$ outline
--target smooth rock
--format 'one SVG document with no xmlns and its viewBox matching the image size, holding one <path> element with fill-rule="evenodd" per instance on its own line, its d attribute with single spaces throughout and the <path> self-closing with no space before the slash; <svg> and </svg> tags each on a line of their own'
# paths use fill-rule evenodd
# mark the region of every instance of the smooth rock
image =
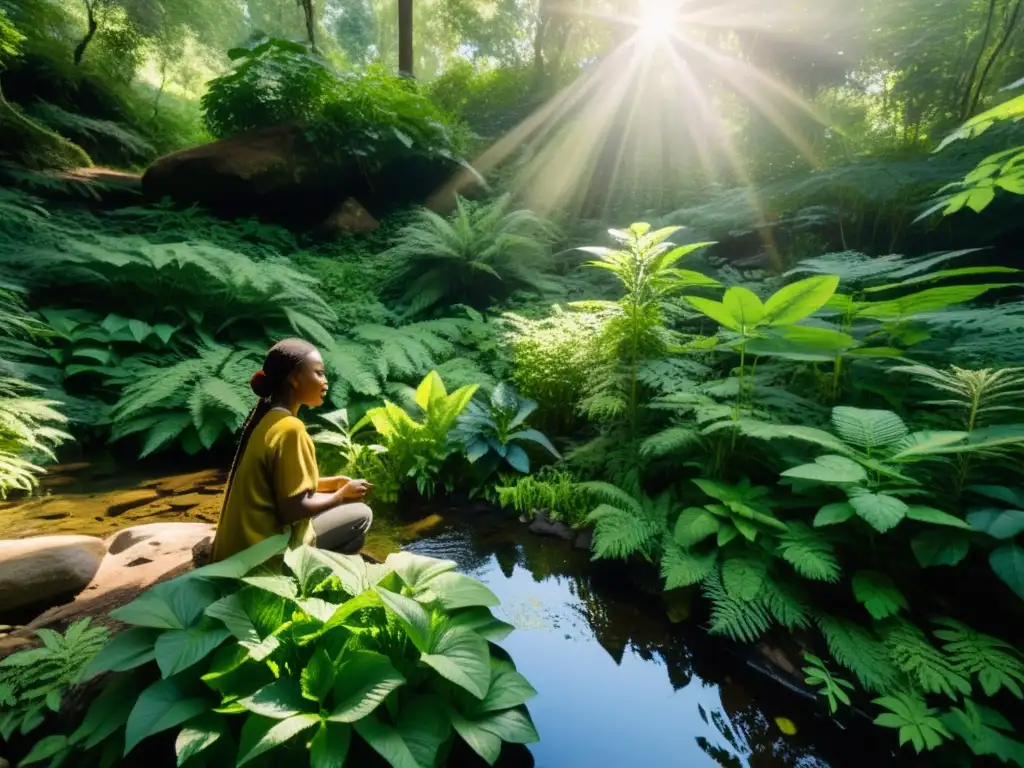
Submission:
<svg viewBox="0 0 1024 768">
<path fill-rule="evenodd" d="M 210 526 L 203 523 L 153 523 L 136 526 L 122 530 L 107 540 L 107 550 L 110 555 L 118 555 L 142 542 L 158 540 L 160 547 L 188 541 L 190 549 L 198 540 L 210 533 Z"/>
<path fill-rule="evenodd" d="M 35 604 L 56 605 L 79 593 L 97 573 L 106 553 L 106 546 L 101 539 L 88 536 L 69 535 L 65 536 L 47 536 L 0 542 L 0 612 Z"/>
<path fill-rule="evenodd" d="M 322 226 L 324 234 L 328 236 L 340 234 L 369 234 L 380 228 L 380 222 L 375 218 L 354 198 L 347 198 L 337 209 L 327 217 Z"/>
<path fill-rule="evenodd" d="M 529 525 L 529 530 L 536 535 L 554 536 L 571 542 L 575 538 L 575 534 L 569 525 L 564 523 L 551 521 L 546 510 L 536 510 L 534 514 L 534 519 Z"/>
</svg>

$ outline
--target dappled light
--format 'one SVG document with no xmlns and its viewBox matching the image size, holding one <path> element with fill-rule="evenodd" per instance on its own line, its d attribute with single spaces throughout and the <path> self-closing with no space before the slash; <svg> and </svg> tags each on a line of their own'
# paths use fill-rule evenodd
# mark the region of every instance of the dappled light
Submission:
<svg viewBox="0 0 1024 768">
<path fill-rule="evenodd" d="M 74 0 L 0 0 L 0 768 L 268 766 L 399 768 L 662 767 L 1024 766 L 1024 283 L 1018 245 L 1024 236 L 1024 0 Z"/>
</svg>

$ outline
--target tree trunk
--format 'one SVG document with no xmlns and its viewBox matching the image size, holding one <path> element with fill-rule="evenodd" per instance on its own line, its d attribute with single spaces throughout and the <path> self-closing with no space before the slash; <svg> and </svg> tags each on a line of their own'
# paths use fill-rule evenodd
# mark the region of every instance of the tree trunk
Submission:
<svg viewBox="0 0 1024 768">
<path fill-rule="evenodd" d="M 315 28 L 316 22 L 315 17 L 313 0 L 298 0 L 298 3 L 302 9 L 304 14 L 308 40 L 312 51 L 317 52 L 315 37 Z"/>
<path fill-rule="evenodd" d="M 87 21 L 88 25 L 87 32 L 83 39 L 79 42 L 74 51 L 73 58 L 75 66 L 80 65 L 86 49 L 96 33 L 98 25 L 94 13 L 94 0 L 83 0 L 87 11 Z"/>
<path fill-rule="evenodd" d="M 997 0 L 989 0 L 987 17 L 978 52 L 966 79 L 966 83 L 961 100 L 959 114 L 961 121 L 967 118 L 976 75 L 987 46 L 992 27 Z"/>
<path fill-rule="evenodd" d="M 1012 12 L 1008 14 L 1003 33 L 985 65 L 978 80 L 977 86 L 966 117 L 972 116 L 976 111 L 981 98 L 986 80 L 996 60 L 1012 36 L 1020 17 L 1022 6 L 1022 0 L 1017 0 Z"/>
<path fill-rule="evenodd" d="M 63 169 L 92 166 L 92 162 L 87 153 L 77 145 L 26 116 L 7 102 L 0 86 L 0 157 L 5 156 L 27 167 L 41 170 L 58 168 Z"/>
<path fill-rule="evenodd" d="M 398 0 L 399 59 L 399 72 L 410 77 L 414 75 L 413 23 L 413 0 Z"/>
</svg>

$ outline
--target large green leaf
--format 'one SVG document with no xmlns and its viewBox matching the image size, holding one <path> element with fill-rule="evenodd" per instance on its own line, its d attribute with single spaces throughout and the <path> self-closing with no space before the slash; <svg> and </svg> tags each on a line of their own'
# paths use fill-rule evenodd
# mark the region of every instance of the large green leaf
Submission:
<svg viewBox="0 0 1024 768">
<path fill-rule="evenodd" d="M 114 677 L 91 703 L 81 724 L 69 738 L 70 743 L 89 749 L 99 744 L 125 725 L 138 698 L 145 681 L 137 675 L 122 675 Z"/>
<path fill-rule="evenodd" d="M 896 614 L 901 610 L 906 610 L 908 606 L 904 597 L 889 577 L 876 571 L 859 571 L 853 575 L 852 583 L 853 593 L 858 602 L 862 603 L 874 619 L 880 620 Z"/>
<path fill-rule="evenodd" d="M 141 693 L 130 713 L 125 728 L 125 756 L 143 739 L 183 723 L 210 709 L 210 702 L 201 696 L 194 695 L 182 680 L 175 678 L 158 680 Z"/>
<path fill-rule="evenodd" d="M 283 621 L 284 611 L 284 600 L 267 592 L 252 588 L 248 588 L 220 599 L 209 606 L 205 612 L 207 617 L 221 621 L 253 659 L 258 661 L 264 659 L 280 645 L 278 638 L 271 633 L 278 628 Z"/>
<path fill-rule="evenodd" d="M 857 514 L 877 531 L 884 533 L 895 527 L 907 514 L 908 505 L 898 498 L 881 493 L 872 492 L 856 488 L 850 491 L 849 502 Z"/>
<path fill-rule="evenodd" d="M 782 476 L 814 481 L 825 483 L 840 484 L 859 483 L 867 480 L 867 474 L 861 465 L 851 459 L 836 455 L 826 455 L 815 458 L 814 463 L 797 466 L 782 472 Z"/>
<path fill-rule="evenodd" d="M 539 736 L 528 712 L 525 707 L 518 707 L 499 712 L 493 713 L 479 720 L 479 725 L 495 734 L 504 741 L 512 743 L 525 744 L 539 741 Z"/>
<path fill-rule="evenodd" d="M 686 300 L 700 312 L 718 323 L 728 329 L 739 333 L 743 330 L 742 325 L 735 319 L 730 311 L 721 303 L 708 299 L 696 297 L 686 297 Z"/>
<path fill-rule="evenodd" d="M 351 739 L 351 726 L 345 723 L 323 722 L 310 743 L 310 768 L 343 768 L 347 757 Z"/>
<path fill-rule="evenodd" d="M 252 576 L 243 577 L 240 581 L 250 586 L 266 591 L 290 601 L 295 601 L 299 595 L 298 585 L 294 579 L 283 574 Z"/>
<path fill-rule="evenodd" d="M 424 653 L 420 660 L 433 668 L 443 677 L 470 692 L 478 699 L 482 699 L 486 696 L 490 682 L 490 657 L 487 641 L 473 632 L 446 626 L 438 633 L 432 642 L 429 653 Z"/>
<path fill-rule="evenodd" d="M 844 440 L 869 454 L 878 449 L 889 445 L 907 436 L 908 430 L 905 424 L 898 415 L 890 411 L 857 408 L 846 406 L 836 406 L 832 411 L 832 421 L 837 434 Z"/>
<path fill-rule="evenodd" d="M 308 663 L 301 673 L 300 678 L 302 696 L 312 701 L 323 702 L 334 686 L 336 677 L 336 671 L 332 660 L 324 648 L 319 648 L 313 655 Z"/>
<path fill-rule="evenodd" d="M 337 722 L 353 723 L 370 714 L 388 695 L 406 682 L 404 677 L 395 669 L 389 658 L 381 654 L 369 651 L 357 651 L 346 656 L 345 661 L 338 671 L 333 696 L 334 706 L 327 719 Z"/>
<path fill-rule="evenodd" d="M 251 713 L 242 728 L 238 752 L 237 766 L 239 767 L 266 752 L 287 742 L 301 732 L 319 724 L 320 720 L 318 716 L 310 714 L 300 714 L 281 720 L 267 718 Z"/>
<path fill-rule="evenodd" d="M 761 322 L 765 311 L 764 306 L 757 295 L 743 286 L 735 286 L 727 289 L 723 297 L 722 305 L 738 325 L 746 331 L 754 328 Z"/>
<path fill-rule="evenodd" d="M 332 564 L 319 557 L 317 548 L 306 545 L 302 545 L 293 549 L 286 550 L 284 557 L 285 564 L 295 575 L 298 581 L 302 595 L 308 595 L 328 577 L 333 575 Z"/>
<path fill-rule="evenodd" d="M 907 518 L 913 520 L 920 522 L 925 522 L 930 524 L 971 530 L 971 526 L 967 521 L 932 507 L 921 505 L 909 505 L 906 514 Z"/>
<path fill-rule="evenodd" d="M 197 622 L 207 607 L 219 597 L 219 592 L 214 585 L 200 580 L 190 579 L 175 579 L 152 587 L 130 603 L 110 612 L 112 618 L 130 624 L 161 629 L 187 629 Z"/>
<path fill-rule="evenodd" d="M 967 516 L 967 520 L 973 529 L 987 534 L 998 539 L 1010 539 L 1024 531 L 1024 510 L 991 508 L 973 509 Z"/>
<path fill-rule="evenodd" d="M 507 637 L 514 629 L 513 625 L 495 618 L 488 608 L 480 607 L 475 607 L 456 612 L 450 617 L 449 626 L 453 628 L 460 628 L 473 631 L 485 638 L 494 642 L 499 642 Z"/>
<path fill-rule="evenodd" d="M 224 560 L 203 567 L 186 574 L 187 579 L 198 578 L 211 578 L 220 577 L 232 579 L 242 577 L 257 566 L 282 553 L 286 548 L 290 540 L 290 533 L 283 533 L 264 540 Z"/>
<path fill-rule="evenodd" d="M 821 507 L 815 517 L 813 523 L 814 527 L 820 527 L 842 523 L 847 521 L 856 514 L 855 510 L 849 502 L 836 502 Z"/>
<path fill-rule="evenodd" d="M 676 543 L 685 548 L 689 548 L 716 533 L 720 526 L 719 519 L 704 508 L 690 507 L 681 512 L 674 528 L 674 539 Z"/>
<path fill-rule="evenodd" d="M 179 768 L 188 760 L 211 746 L 227 733 L 225 718 L 209 712 L 191 720 L 183 726 L 176 739 L 175 746 Z"/>
<path fill-rule="evenodd" d="M 380 721 L 372 715 L 356 722 L 353 726 L 360 737 L 383 758 L 393 768 L 423 768 L 412 753 L 409 746 L 397 729 Z"/>
<path fill-rule="evenodd" d="M 403 700 L 396 727 L 403 740 L 414 757 L 421 766 L 433 766 L 437 764 L 438 749 L 449 739 L 452 728 L 450 720 L 443 702 L 439 697 L 430 695 L 414 695 Z"/>
<path fill-rule="evenodd" d="M 484 760 L 490 765 L 494 765 L 500 755 L 502 743 L 501 738 L 489 730 L 484 728 L 478 723 L 467 718 L 454 709 L 450 709 L 449 714 L 452 725 L 463 740 Z"/>
<path fill-rule="evenodd" d="M 479 606 L 489 607 L 497 605 L 501 602 L 492 591 L 479 581 L 466 575 L 454 572 L 445 572 L 436 575 L 426 582 L 425 588 L 417 593 L 416 599 L 425 603 L 437 602 L 447 610 Z"/>
<path fill-rule="evenodd" d="M 767 324 L 775 326 L 793 324 L 813 314 L 824 306 L 836 291 L 839 281 L 838 276 L 817 276 L 798 281 L 785 286 L 773 294 L 764 304 L 764 320 Z"/>
<path fill-rule="evenodd" d="M 167 678 L 190 667 L 207 656 L 231 635 L 228 630 L 219 628 L 207 629 L 193 627 L 185 630 L 169 630 L 162 633 L 155 643 L 156 660 L 163 677 Z"/>
<path fill-rule="evenodd" d="M 453 561 L 432 558 L 405 551 L 388 554 L 385 564 L 395 570 L 406 585 L 415 589 L 442 573 L 455 570 L 457 564 Z"/>
<path fill-rule="evenodd" d="M 504 660 L 491 658 L 491 681 L 487 694 L 480 706 L 479 712 L 487 712 L 511 708 L 522 705 L 535 696 L 537 692 L 521 673 L 517 671 L 512 663 Z"/>
<path fill-rule="evenodd" d="M 928 567 L 944 565 L 954 566 L 960 563 L 969 552 L 970 544 L 968 537 L 961 533 L 950 530 L 931 530 L 917 535 L 911 541 L 911 547 L 916 559 L 921 567 Z"/>
<path fill-rule="evenodd" d="M 86 668 L 82 675 L 83 679 L 89 679 L 106 671 L 125 671 L 142 665 L 155 658 L 155 642 L 162 632 L 158 629 L 145 627 L 136 627 L 117 634 L 99 651 Z"/>
<path fill-rule="evenodd" d="M 375 587 L 374 590 L 384 604 L 387 610 L 397 618 L 416 648 L 422 652 L 426 652 L 430 645 L 430 617 L 424 608 L 415 600 L 380 587 Z"/>
<path fill-rule="evenodd" d="M 990 553 L 989 562 L 992 569 L 1000 579 L 1024 601 L 1024 549 L 1013 542 L 1002 546 Z"/>
<path fill-rule="evenodd" d="M 247 710 L 260 716 L 277 720 L 283 720 L 313 709 L 311 702 L 302 695 L 300 681 L 284 678 L 264 686 L 251 696 L 241 698 L 238 703 Z"/>
<path fill-rule="evenodd" d="M 414 398 L 416 404 L 425 411 L 429 409 L 430 405 L 447 397 L 447 392 L 442 380 L 437 371 L 431 371 L 424 378 L 416 390 Z"/>
</svg>

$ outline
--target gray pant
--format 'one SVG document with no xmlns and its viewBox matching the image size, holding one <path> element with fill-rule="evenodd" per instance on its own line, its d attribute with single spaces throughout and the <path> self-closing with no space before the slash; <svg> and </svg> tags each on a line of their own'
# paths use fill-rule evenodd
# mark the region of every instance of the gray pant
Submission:
<svg viewBox="0 0 1024 768">
<path fill-rule="evenodd" d="M 315 537 L 315 546 L 344 554 L 358 554 L 364 543 L 366 534 L 370 528 L 373 518 L 372 510 L 365 504 L 356 502 L 339 505 L 311 518 L 309 530 Z"/>
</svg>

